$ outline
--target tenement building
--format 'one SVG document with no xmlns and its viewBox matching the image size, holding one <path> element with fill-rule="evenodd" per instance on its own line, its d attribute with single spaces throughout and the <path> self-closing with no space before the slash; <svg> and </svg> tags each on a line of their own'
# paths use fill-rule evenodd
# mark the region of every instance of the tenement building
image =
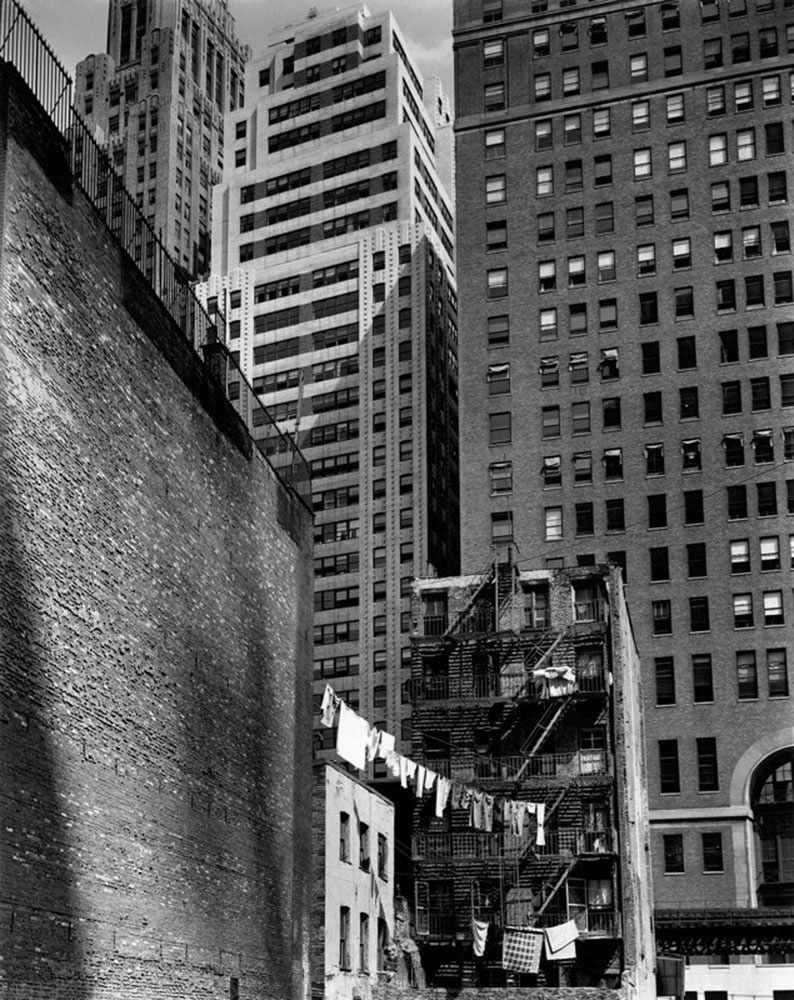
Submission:
<svg viewBox="0 0 794 1000">
<path fill-rule="evenodd" d="M 790 681 L 794 531 L 794 328 L 790 215 L 794 189 L 791 113 L 794 79 L 794 7 L 783 0 L 594 3 L 581 7 L 553 0 L 455 0 L 457 182 L 461 301 L 461 405 L 467 485 L 462 502 L 463 570 L 482 566 L 494 544 L 515 543 L 520 564 L 559 568 L 609 561 L 623 568 L 642 663 L 657 926 L 663 944 L 673 908 L 702 911 L 689 925 L 683 915 L 666 945 L 689 954 L 688 989 L 770 990 L 791 982 L 792 962 L 794 743 Z M 708 932 L 708 911 L 721 910 L 719 934 Z"/>
<path fill-rule="evenodd" d="M 389 14 L 372 15 L 357 3 L 341 11 L 311 17 L 271 38 L 265 57 L 247 65 L 246 104 L 226 117 L 225 178 L 214 194 L 213 260 L 217 273 L 199 287 L 199 296 L 225 317 L 229 345 L 259 397 L 283 428 L 296 432 L 311 466 L 315 519 L 315 675 L 318 700 L 327 682 L 365 717 L 383 724 L 406 747 L 410 746 L 410 585 L 414 576 L 458 571 L 456 295 L 452 260 L 453 232 L 450 204 L 436 168 L 437 123 L 444 139 L 449 130 L 437 88 L 424 86 L 402 35 Z M 336 732 L 332 729 L 317 732 L 319 746 L 334 748 Z"/>
<path fill-rule="evenodd" d="M 168 252 L 193 277 L 209 270 L 212 188 L 222 177 L 224 146 L 224 115 L 244 103 L 244 71 L 249 52 L 236 38 L 235 23 L 226 0 L 109 0 L 106 53 L 91 54 L 77 66 L 75 104 L 99 140 L 106 144 L 115 167 Z"/>
<path fill-rule="evenodd" d="M 433 985 L 450 987 L 521 986 L 598 986 L 625 989 L 614 997 L 656 997 L 640 672 L 619 568 L 606 566 L 518 571 L 510 559 L 493 563 L 485 572 L 464 577 L 418 581 L 415 587 L 413 652 L 414 758 L 447 783 L 448 801 L 417 799 L 412 849 L 415 870 L 416 930 L 426 975 Z"/>
</svg>

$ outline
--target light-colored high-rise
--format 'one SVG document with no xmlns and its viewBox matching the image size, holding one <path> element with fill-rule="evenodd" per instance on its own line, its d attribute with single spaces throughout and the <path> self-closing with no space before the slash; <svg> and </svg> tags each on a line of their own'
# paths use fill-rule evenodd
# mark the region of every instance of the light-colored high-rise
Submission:
<svg viewBox="0 0 794 1000">
<path fill-rule="evenodd" d="M 370 721 L 381 723 L 407 752 L 410 746 L 410 583 L 415 575 L 455 573 L 458 564 L 457 343 L 452 211 L 437 168 L 437 148 L 450 134 L 446 101 L 435 86 L 423 84 L 406 42 L 390 14 L 371 15 L 361 3 L 289 26 L 271 40 L 265 56 L 247 67 L 245 105 L 227 116 L 224 181 L 215 191 L 213 214 L 213 276 L 198 289 L 201 297 L 226 318 L 229 345 L 254 390 L 285 429 L 296 430 L 312 471 L 315 512 L 315 677 L 318 696 L 328 682 Z M 333 746 L 333 730 L 317 733 L 318 746 Z"/>
<path fill-rule="evenodd" d="M 244 103 L 244 70 L 249 51 L 237 41 L 234 19 L 225 0 L 109 0 L 107 52 L 90 55 L 77 66 L 75 99 L 77 107 L 101 143 L 106 145 L 117 170 L 172 258 L 192 276 L 203 275 L 209 269 L 211 190 L 223 175 L 224 115 Z"/>
</svg>

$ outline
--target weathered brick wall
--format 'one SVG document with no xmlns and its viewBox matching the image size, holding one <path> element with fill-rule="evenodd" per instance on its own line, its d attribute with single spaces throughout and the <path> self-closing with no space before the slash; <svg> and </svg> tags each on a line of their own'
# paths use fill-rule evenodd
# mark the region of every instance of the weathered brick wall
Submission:
<svg viewBox="0 0 794 1000">
<path fill-rule="evenodd" d="M 623 989 L 595 988 L 585 987 L 545 988 L 508 987 L 502 988 L 471 988 L 453 991 L 431 988 L 419 990 L 382 985 L 378 991 L 378 1000 L 453 1000 L 492 1000 L 626 1000 L 627 995 Z"/>
<path fill-rule="evenodd" d="M 0 66 L 0 642 L 0 767 L 3 772 L 0 943 L 0 995 L 8 1000 L 209 997 L 239 997 L 297 998 L 308 995 L 311 832 L 311 602 L 310 517 L 277 480 L 152 297 L 137 302 L 142 327 L 121 302 L 135 285 L 118 250 L 80 193 L 70 190 L 55 140 L 24 91 Z"/>
</svg>

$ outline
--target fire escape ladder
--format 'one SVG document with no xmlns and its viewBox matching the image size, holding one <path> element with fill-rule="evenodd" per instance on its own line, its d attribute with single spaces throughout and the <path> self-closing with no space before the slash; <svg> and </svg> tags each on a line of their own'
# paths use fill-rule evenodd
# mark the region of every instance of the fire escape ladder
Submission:
<svg viewBox="0 0 794 1000">
<path fill-rule="evenodd" d="M 555 882 L 548 882 L 544 884 L 542 891 L 544 895 L 543 902 L 535 914 L 536 917 L 542 914 L 547 908 L 549 904 L 566 882 L 576 862 L 578 860 L 574 857 L 568 861 L 566 865 Z M 547 888 L 551 889 L 546 896 Z"/>
<path fill-rule="evenodd" d="M 547 824 L 564 798 L 568 787 L 564 785 L 550 794 L 545 803 L 546 807 L 544 821 Z"/>
<path fill-rule="evenodd" d="M 551 699 L 540 719 L 521 748 L 521 752 L 530 758 L 536 754 L 571 703 L 572 699 L 570 695 L 566 697 Z M 522 774 L 529 761 L 527 759 L 517 774 L 515 780 L 520 780 Z"/>
<path fill-rule="evenodd" d="M 474 590 L 469 600 L 463 609 L 457 616 L 444 633 L 442 638 L 448 638 L 455 634 L 465 620 L 467 616 L 471 613 L 482 593 L 488 585 L 494 582 L 496 571 L 495 561 L 491 560 L 484 570 L 479 574 L 481 578 Z"/>
</svg>

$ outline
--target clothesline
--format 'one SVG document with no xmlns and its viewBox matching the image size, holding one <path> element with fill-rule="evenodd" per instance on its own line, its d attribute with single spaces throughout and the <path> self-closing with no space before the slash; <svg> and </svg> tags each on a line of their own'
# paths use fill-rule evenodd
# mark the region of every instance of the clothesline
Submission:
<svg viewBox="0 0 794 1000">
<path fill-rule="evenodd" d="M 450 802 L 453 808 L 468 809 L 471 826 L 475 829 L 493 832 L 495 817 L 513 834 L 520 837 L 528 831 L 534 832 L 536 846 L 545 846 L 545 804 L 492 795 L 470 786 L 449 779 L 395 751 L 395 736 L 370 724 L 346 704 L 327 684 L 321 704 L 321 723 L 331 729 L 339 712 L 336 746 L 338 755 L 362 772 L 370 761 L 383 760 L 387 768 L 395 778 L 399 778 L 403 789 L 413 785 L 417 799 L 429 794 L 435 788 L 435 816 L 441 819 Z M 534 829 L 529 831 L 533 820 Z"/>
</svg>

